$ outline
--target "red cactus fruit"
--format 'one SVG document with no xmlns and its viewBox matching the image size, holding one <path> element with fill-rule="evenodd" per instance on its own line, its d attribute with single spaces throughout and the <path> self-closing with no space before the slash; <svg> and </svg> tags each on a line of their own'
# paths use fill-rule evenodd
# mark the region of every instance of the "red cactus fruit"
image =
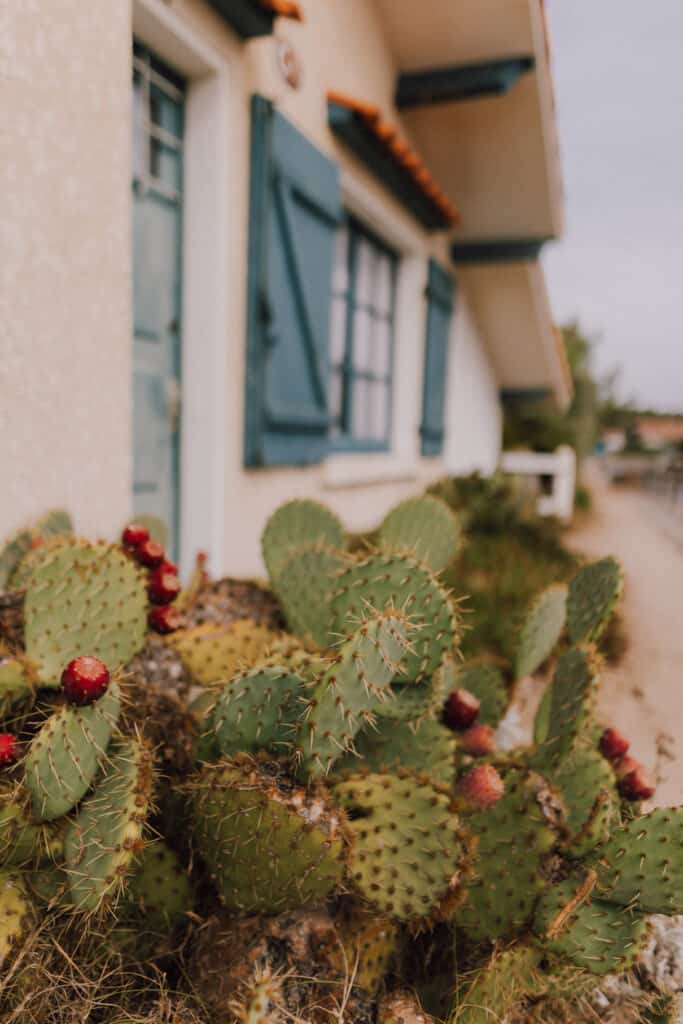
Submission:
<svg viewBox="0 0 683 1024">
<path fill-rule="evenodd" d="M 181 614 L 173 605 L 167 604 L 168 605 L 157 606 L 150 610 L 148 617 L 148 622 L 151 629 L 163 635 L 171 633 L 178 629 L 181 624 Z"/>
<path fill-rule="evenodd" d="M 613 767 L 618 779 L 620 779 L 631 772 L 641 770 L 643 766 L 640 761 L 630 756 L 624 756 L 613 763 Z"/>
<path fill-rule="evenodd" d="M 465 752 L 474 756 L 484 756 L 494 752 L 496 748 L 495 733 L 494 729 L 488 725 L 481 724 L 472 726 L 462 733 L 460 741 L 461 749 Z"/>
<path fill-rule="evenodd" d="M 19 743 L 17 738 L 13 733 L 0 733 L 0 766 L 7 766 L 16 762 L 19 757 Z"/>
<path fill-rule="evenodd" d="M 159 567 L 159 571 L 168 572 L 177 575 L 178 573 L 178 566 L 174 563 L 169 560 L 164 559 Z"/>
<path fill-rule="evenodd" d="M 650 798 L 655 794 L 656 785 L 654 781 L 641 764 L 621 777 L 619 784 L 619 790 L 621 794 L 626 800 L 633 801 L 642 801 Z"/>
<path fill-rule="evenodd" d="M 130 549 L 134 549 L 149 540 L 149 533 L 148 529 L 141 525 L 134 523 L 130 523 L 124 529 L 122 535 L 122 544 Z"/>
<path fill-rule="evenodd" d="M 154 540 L 148 539 L 137 546 L 134 550 L 135 556 L 138 562 L 142 565 L 151 568 L 155 568 L 161 565 L 164 560 L 164 550 L 163 546 Z"/>
<path fill-rule="evenodd" d="M 46 541 L 44 537 L 40 535 L 38 535 L 31 538 L 30 545 L 31 549 L 35 550 L 45 545 Z"/>
<path fill-rule="evenodd" d="M 147 589 L 149 599 L 153 604 L 160 605 L 164 605 L 169 604 L 176 599 L 181 589 L 179 579 L 175 573 L 164 569 L 163 565 L 150 572 Z"/>
<path fill-rule="evenodd" d="M 482 808 L 494 805 L 504 795 L 504 782 L 496 769 L 492 765 L 480 764 L 475 766 L 459 779 L 457 786 L 457 793 L 472 804 Z"/>
<path fill-rule="evenodd" d="M 453 730 L 464 730 L 472 726 L 479 714 L 480 708 L 480 701 L 470 692 L 462 687 L 452 692 L 447 699 L 444 708 L 444 723 Z"/>
<path fill-rule="evenodd" d="M 89 705 L 101 697 L 106 691 L 110 681 L 110 674 L 105 664 L 98 658 L 91 656 L 81 656 L 70 661 L 62 673 L 61 680 L 62 689 L 69 703 L 78 706 Z"/>
<path fill-rule="evenodd" d="M 629 742 L 615 728 L 606 728 L 601 736 L 599 743 L 599 749 L 605 758 L 612 762 L 617 761 L 625 756 L 629 748 Z"/>
</svg>

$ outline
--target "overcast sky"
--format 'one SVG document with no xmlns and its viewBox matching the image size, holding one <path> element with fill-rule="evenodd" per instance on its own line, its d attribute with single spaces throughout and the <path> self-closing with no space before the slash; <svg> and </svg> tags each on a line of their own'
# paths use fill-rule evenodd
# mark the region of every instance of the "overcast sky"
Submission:
<svg viewBox="0 0 683 1024">
<path fill-rule="evenodd" d="M 600 373 L 621 364 L 621 397 L 635 397 L 639 404 L 683 412 L 683 0 L 548 0 L 566 203 L 566 230 L 562 241 L 545 247 L 544 260 L 555 317 L 561 323 L 576 316 L 587 333 L 601 336 L 595 364 Z"/>
</svg>

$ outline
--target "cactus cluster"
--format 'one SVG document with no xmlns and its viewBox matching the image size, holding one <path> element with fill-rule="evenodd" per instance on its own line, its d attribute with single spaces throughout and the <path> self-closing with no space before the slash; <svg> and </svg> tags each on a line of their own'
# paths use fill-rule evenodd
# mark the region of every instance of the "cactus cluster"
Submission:
<svg viewBox="0 0 683 1024">
<path fill-rule="evenodd" d="M 521 632 L 514 669 L 485 657 L 466 663 L 459 654 L 467 607 L 442 582 L 460 542 L 460 523 L 448 506 L 432 495 L 399 504 L 359 550 L 331 511 L 312 501 L 293 501 L 276 510 L 263 533 L 263 558 L 288 628 L 280 630 L 245 617 L 164 631 L 155 626 L 154 608 L 192 609 L 204 585 L 195 579 L 188 593 L 160 577 L 176 574 L 144 527 L 127 526 L 120 544 L 94 544 L 59 533 L 35 546 L 13 538 L 0 561 L 24 592 L 24 643 L 0 652 L 0 741 L 0 823 L 0 1019 L 16 1024 L 67 1020 L 277 1024 L 338 1020 L 347 1024 L 476 1023 L 494 1019 L 537 1019 L 545 1000 L 570 1002 L 604 976 L 633 968 L 648 938 L 648 915 L 683 913 L 683 808 L 642 812 L 636 797 L 647 796 L 641 768 L 627 756 L 627 743 L 597 722 L 595 700 L 601 665 L 595 646 L 623 590 L 621 570 L 612 558 L 585 566 L 567 587 L 553 586 L 532 604 Z M 549 662 L 553 668 L 530 746 L 499 750 L 495 739 L 519 678 Z M 194 686 L 188 696 L 155 691 L 134 662 L 153 629 L 183 665 Z"/>
</svg>

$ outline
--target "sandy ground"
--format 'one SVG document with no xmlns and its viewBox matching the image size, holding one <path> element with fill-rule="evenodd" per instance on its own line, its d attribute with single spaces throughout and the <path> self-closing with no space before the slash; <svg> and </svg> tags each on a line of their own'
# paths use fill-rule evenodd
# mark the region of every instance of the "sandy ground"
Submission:
<svg viewBox="0 0 683 1024">
<path fill-rule="evenodd" d="M 569 542 L 577 550 L 595 558 L 613 553 L 624 566 L 626 581 L 623 612 L 630 645 L 619 667 L 605 671 L 601 693 L 602 718 L 622 731 L 631 741 L 631 752 L 658 775 L 660 781 L 653 805 L 683 804 L 683 510 L 679 510 L 680 521 L 662 502 L 634 490 L 608 487 L 594 471 L 589 481 L 595 504 L 594 513 L 572 531 Z"/>
</svg>

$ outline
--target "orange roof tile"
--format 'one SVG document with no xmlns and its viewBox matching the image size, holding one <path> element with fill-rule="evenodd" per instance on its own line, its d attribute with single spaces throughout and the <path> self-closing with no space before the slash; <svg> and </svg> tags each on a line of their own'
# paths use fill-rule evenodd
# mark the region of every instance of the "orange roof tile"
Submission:
<svg viewBox="0 0 683 1024">
<path fill-rule="evenodd" d="M 413 179 L 418 188 L 437 208 L 444 219 L 450 225 L 460 224 L 461 219 L 460 214 L 456 207 L 436 183 L 422 159 L 409 143 L 399 135 L 397 128 L 383 119 L 379 107 L 359 100 L 334 90 L 328 90 L 327 97 L 329 102 L 348 108 L 364 122 L 395 160 Z"/>
<path fill-rule="evenodd" d="M 303 12 L 300 4 L 292 0 L 258 0 L 259 4 L 263 7 L 272 12 L 277 16 L 285 17 L 299 21 L 303 21 Z"/>
</svg>

